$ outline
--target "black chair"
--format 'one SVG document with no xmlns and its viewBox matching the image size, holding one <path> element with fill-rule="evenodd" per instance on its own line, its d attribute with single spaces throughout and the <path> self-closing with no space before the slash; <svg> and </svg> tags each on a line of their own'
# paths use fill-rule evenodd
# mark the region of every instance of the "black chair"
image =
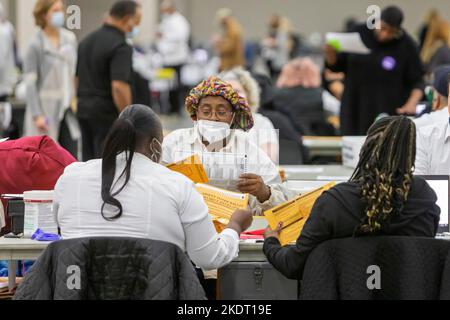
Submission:
<svg viewBox="0 0 450 320">
<path fill-rule="evenodd" d="M 198 279 L 193 266 L 187 256 L 175 245 L 157 241 L 142 239 L 120 238 L 84 238 L 55 242 L 43 253 L 19 286 L 15 295 L 14 300 L 205 300 L 205 294 Z"/>
<path fill-rule="evenodd" d="M 300 300 L 434 300 L 450 298 L 450 255 L 450 241 L 425 238 L 401 237 L 369 237 L 342 239 L 329 241 L 321 245 L 311 253 L 306 264 L 301 285 L 300 294 Z"/>
</svg>

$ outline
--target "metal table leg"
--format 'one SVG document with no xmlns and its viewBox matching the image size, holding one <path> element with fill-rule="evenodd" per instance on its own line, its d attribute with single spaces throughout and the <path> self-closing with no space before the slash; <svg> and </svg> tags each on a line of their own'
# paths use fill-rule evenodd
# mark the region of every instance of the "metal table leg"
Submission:
<svg viewBox="0 0 450 320">
<path fill-rule="evenodd" d="M 13 260 L 8 262 L 8 277 L 9 291 L 12 292 L 16 284 L 16 274 L 18 266 L 18 261 Z"/>
</svg>

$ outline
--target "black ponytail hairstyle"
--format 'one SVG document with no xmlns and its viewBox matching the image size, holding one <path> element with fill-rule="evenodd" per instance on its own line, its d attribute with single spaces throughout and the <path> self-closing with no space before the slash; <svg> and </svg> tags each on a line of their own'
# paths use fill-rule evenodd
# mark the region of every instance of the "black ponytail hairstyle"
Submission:
<svg viewBox="0 0 450 320">
<path fill-rule="evenodd" d="M 103 202 L 101 212 L 104 219 L 108 221 L 113 221 L 118 219 L 122 216 L 123 210 L 122 204 L 115 197 L 122 192 L 130 180 L 131 170 L 131 166 L 136 149 L 141 148 L 146 151 L 151 142 L 155 139 L 161 142 L 163 138 L 162 125 L 157 115 L 149 107 L 142 105 L 132 105 L 125 109 L 110 130 L 106 139 L 104 147 L 102 167 L 102 179 L 101 194 Z M 126 162 L 126 166 L 117 179 L 115 181 L 116 171 L 116 159 L 118 155 L 125 152 Z M 108 205 L 118 208 L 118 213 L 110 218 L 105 215 L 105 207 Z M 125 181 L 121 187 L 114 191 L 116 184 L 125 176 Z"/>
</svg>

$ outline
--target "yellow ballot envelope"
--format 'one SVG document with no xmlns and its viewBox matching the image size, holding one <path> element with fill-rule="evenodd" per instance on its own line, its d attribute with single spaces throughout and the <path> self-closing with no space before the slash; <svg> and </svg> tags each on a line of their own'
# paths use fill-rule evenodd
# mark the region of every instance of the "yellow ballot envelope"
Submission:
<svg viewBox="0 0 450 320">
<path fill-rule="evenodd" d="M 204 200 L 207 205 L 217 231 L 220 233 L 228 224 L 234 212 L 238 210 L 245 210 L 248 208 L 249 200 L 249 195 L 229 191 L 217 188 L 209 185 L 201 184 L 197 184 L 197 191 L 203 196 Z"/>
<path fill-rule="evenodd" d="M 195 183 L 208 183 L 209 181 L 204 167 L 201 162 L 199 157 L 196 155 L 194 155 L 180 162 L 173 164 L 167 166 L 167 168 L 171 170 L 182 174 L 188 178 Z"/>
<path fill-rule="evenodd" d="M 300 196 L 295 199 L 265 212 L 264 214 L 268 222 L 271 229 L 274 230 L 278 227 L 279 223 L 283 223 L 283 227 L 279 238 L 280 242 L 283 246 L 293 243 L 298 239 L 316 201 L 322 194 L 324 192 L 330 189 L 337 184 L 333 182 L 322 187 Z"/>
</svg>

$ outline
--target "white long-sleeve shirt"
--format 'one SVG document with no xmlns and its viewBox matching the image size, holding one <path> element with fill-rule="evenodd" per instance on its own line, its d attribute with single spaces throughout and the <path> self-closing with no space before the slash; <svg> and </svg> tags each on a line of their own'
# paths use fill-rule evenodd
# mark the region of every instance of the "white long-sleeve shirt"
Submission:
<svg viewBox="0 0 450 320">
<path fill-rule="evenodd" d="M 417 128 L 417 147 L 415 167 L 415 175 L 450 175 L 450 128 L 447 115 L 447 121 L 438 121 L 422 127 Z"/>
<path fill-rule="evenodd" d="M 88 237 L 126 237 L 151 239 L 175 244 L 184 251 L 197 266 L 207 270 L 219 268 L 229 263 L 237 257 L 239 248 L 239 235 L 233 230 L 227 229 L 218 235 L 208 213 L 208 209 L 201 196 L 196 190 L 192 182 L 183 176 L 153 162 L 139 153 L 135 153 L 131 168 L 131 178 L 124 190 L 116 197 L 123 205 L 123 216 L 112 222 L 105 220 L 100 213 L 103 203 L 101 196 L 101 184 L 102 160 L 95 160 L 85 163 L 75 163 L 67 168 L 55 187 L 54 211 L 64 239 Z M 120 154 L 117 159 L 116 179 L 125 166 L 125 154 Z M 109 217 L 115 208 L 107 206 L 105 212 Z M 123 185 L 123 180 L 116 185 L 115 190 Z"/>
<path fill-rule="evenodd" d="M 417 129 L 438 123 L 448 123 L 449 115 L 449 113 L 448 108 L 443 108 L 443 109 L 429 113 L 429 114 L 422 115 L 421 117 L 414 120 Z"/>
<path fill-rule="evenodd" d="M 159 32 L 161 33 L 161 37 L 157 43 L 158 50 L 163 56 L 164 64 L 167 66 L 177 66 L 186 63 L 189 55 L 189 48 L 190 26 L 186 18 L 176 11 L 175 13 L 165 16 L 164 17 L 159 27 Z"/>
</svg>

